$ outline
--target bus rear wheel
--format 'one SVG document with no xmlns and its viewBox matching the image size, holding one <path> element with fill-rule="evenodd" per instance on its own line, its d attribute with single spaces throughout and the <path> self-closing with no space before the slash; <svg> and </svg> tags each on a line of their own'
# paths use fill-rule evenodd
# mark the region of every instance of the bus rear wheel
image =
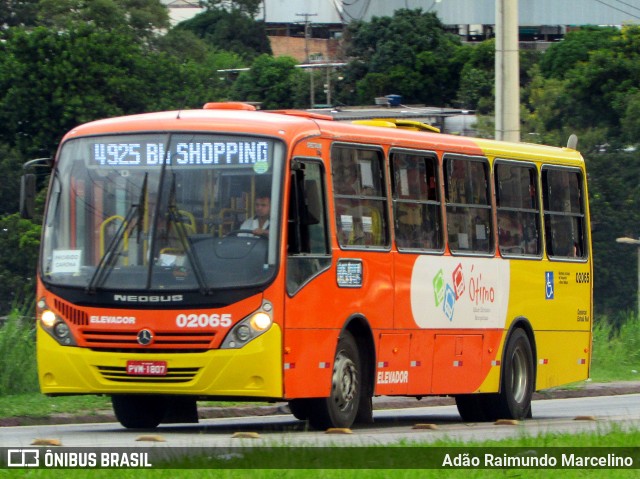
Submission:
<svg viewBox="0 0 640 479">
<path fill-rule="evenodd" d="M 500 393 L 468 394 L 454 396 L 457 408 L 463 420 L 469 422 L 494 421 L 498 419 L 522 419 L 531 417 L 531 403 L 534 387 L 535 375 L 533 354 L 531 344 L 527 335 L 522 329 L 516 329 L 509 338 L 505 351 L 501 381 Z"/>
<path fill-rule="evenodd" d="M 528 335 L 521 329 L 516 329 L 509 338 L 505 351 L 501 381 L 501 389 L 497 396 L 497 400 L 494 405 L 495 409 L 494 415 L 499 419 L 522 419 L 531 417 L 531 402 L 535 386 L 535 372 L 533 354 L 531 345 Z"/>
<path fill-rule="evenodd" d="M 490 401 L 498 395 L 490 394 L 465 394 L 455 396 L 456 405 L 461 418 L 466 422 L 481 422 L 493 420 L 491 410 Z"/>
<path fill-rule="evenodd" d="M 362 393 L 362 371 L 360 357 L 355 339 L 351 333 L 346 331 L 341 334 L 338 344 L 335 357 L 332 378 L 331 392 L 329 398 L 319 398 L 311 400 L 309 404 L 309 423 L 313 428 L 321 430 L 329 428 L 349 428 L 354 422 L 357 415 Z"/>
<path fill-rule="evenodd" d="M 131 395 L 114 395 L 112 398 L 112 405 L 116 418 L 125 428 L 138 429 L 152 429 L 157 427 L 164 417 L 167 407 L 161 396 Z"/>
</svg>

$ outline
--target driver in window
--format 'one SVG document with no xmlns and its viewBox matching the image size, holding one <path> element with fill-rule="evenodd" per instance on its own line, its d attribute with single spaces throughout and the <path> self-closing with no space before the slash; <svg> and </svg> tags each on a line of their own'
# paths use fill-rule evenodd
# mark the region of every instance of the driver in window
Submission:
<svg viewBox="0 0 640 479">
<path fill-rule="evenodd" d="M 240 227 L 241 230 L 250 230 L 255 236 L 268 237 L 269 233 L 270 197 L 266 195 L 261 195 L 255 198 L 255 216 L 244 221 Z"/>
</svg>

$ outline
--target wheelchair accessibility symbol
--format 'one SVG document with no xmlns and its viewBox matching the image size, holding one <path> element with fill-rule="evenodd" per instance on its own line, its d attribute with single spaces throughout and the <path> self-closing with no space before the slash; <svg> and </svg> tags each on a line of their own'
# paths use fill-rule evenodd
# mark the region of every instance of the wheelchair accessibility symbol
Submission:
<svg viewBox="0 0 640 479">
<path fill-rule="evenodd" d="M 550 300 L 550 299 L 554 299 L 554 274 L 555 273 L 547 271 L 549 272 L 545 272 L 545 299 Z"/>
</svg>

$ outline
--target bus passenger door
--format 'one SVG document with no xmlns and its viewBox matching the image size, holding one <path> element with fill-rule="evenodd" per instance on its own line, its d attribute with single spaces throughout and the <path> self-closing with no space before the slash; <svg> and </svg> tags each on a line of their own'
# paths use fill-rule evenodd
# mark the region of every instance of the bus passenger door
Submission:
<svg viewBox="0 0 640 479">
<path fill-rule="evenodd" d="M 292 162 L 289 194 L 287 226 L 287 251 L 284 344 L 284 368 L 285 398 L 319 397 L 328 395 L 331 382 L 331 369 L 336 343 L 335 332 L 329 328 L 338 328 L 330 321 L 338 319 L 330 311 L 327 304 L 335 287 L 335 278 L 325 272 L 331 267 L 331 256 L 327 225 L 326 201 L 324 184 L 325 178 L 322 164 L 316 160 L 297 159 Z"/>
</svg>

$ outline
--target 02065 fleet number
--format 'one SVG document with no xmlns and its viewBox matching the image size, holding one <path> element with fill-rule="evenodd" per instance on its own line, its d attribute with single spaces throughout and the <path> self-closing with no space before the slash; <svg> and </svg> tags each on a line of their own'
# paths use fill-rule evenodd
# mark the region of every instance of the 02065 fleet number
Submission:
<svg viewBox="0 0 640 479">
<path fill-rule="evenodd" d="M 232 314 L 179 314 L 176 318 L 176 325 L 180 328 L 186 328 L 229 327 L 232 323 Z"/>
</svg>

